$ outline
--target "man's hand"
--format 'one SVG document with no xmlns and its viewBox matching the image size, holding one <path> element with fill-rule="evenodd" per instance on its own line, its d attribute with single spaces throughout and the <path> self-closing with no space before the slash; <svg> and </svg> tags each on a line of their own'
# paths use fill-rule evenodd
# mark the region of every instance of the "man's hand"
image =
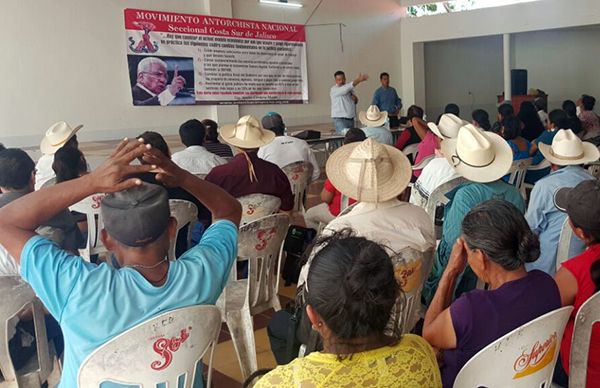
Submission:
<svg viewBox="0 0 600 388">
<path fill-rule="evenodd" d="M 188 173 L 175 164 L 172 160 L 156 149 L 149 149 L 144 152 L 143 158 L 144 162 L 151 164 L 153 167 L 152 172 L 156 173 L 156 180 L 168 187 L 178 187 L 182 186 L 184 180 Z"/>
<path fill-rule="evenodd" d="M 168 85 L 169 92 L 174 96 L 185 87 L 186 82 L 185 78 L 179 75 L 178 72 L 178 65 L 175 65 L 174 74 L 171 84 Z"/>
<path fill-rule="evenodd" d="M 368 80 L 369 76 L 366 74 L 359 73 L 359 74 L 355 80 L 353 82 L 353 86 L 357 86 L 358 84 L 367 80 Z"/>
<path fill-rule="evenodd" d="M 351 97 L 355 104 L 359 103 L 358 102 L 358 97 L 354 94 L 352 92 Z"/>
<path fill-rule="evenodd" d="M 460 274 L 465 270 L 467 263 L 467 254 L 464 240 L 461 236 L 456 242 L 453 247 L 447 267 L 446 271 L 456 276 Z"/>
</svg>

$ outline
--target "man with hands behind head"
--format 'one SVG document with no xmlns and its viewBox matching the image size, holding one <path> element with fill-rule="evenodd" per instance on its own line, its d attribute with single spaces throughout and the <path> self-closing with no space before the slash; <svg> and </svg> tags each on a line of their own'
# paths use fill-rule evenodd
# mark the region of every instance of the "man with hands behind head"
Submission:
<svg viewBox="0 0 600 388">
<path fill-rule="evenodd" d="M 224 288 L 237 254 L 237 230 L 241 216 L 241 207 L 238 201 L 216 186 L 200 179 L 176 166 L 170 159 L 141 142 L 129 142 L 125 139 L 104 164 L 88 175 L 34 192 L 16 200 L 0 209 L 0 242 L 20 266 L 21 277 L 29 283 L 48 310 L 60 323 L 65 339 L 65 355 L 60 388 L 76 387 L 78 370 L 86 357 L 104 343 L 128 329 L 160 313 L 182 307 L 201 304 L 214 304 Z M 35 234 L 35 229 L 60 211 L 95 193 L 108 193 L 100 205 L 105 227 L 101 236 L 104 244 L 116 257 L 122 268 L 114 269 L 105 264 L 94 265 L 61 249 L 50 241 Z M 213 214 L 213 224 L 207 230 L 199 244 L 185 253 L 176 261 L 168 261 L 167 255 L 170 239 L 175 238 L 177 222 L 170 215 L 166 189 L 156 185 L 147 184 L 132 176 L 146 172 L 155 172 L 158 180 L 169 186 L 180 186 L 198 198 Z M 149 164 L 129 165 L 137 157 L 142 157 Z M 194 387 L 203 386 L 198 370 Z M 104 382 L 102 387 L 114 387 L 116 384 Z"/>
</svg>

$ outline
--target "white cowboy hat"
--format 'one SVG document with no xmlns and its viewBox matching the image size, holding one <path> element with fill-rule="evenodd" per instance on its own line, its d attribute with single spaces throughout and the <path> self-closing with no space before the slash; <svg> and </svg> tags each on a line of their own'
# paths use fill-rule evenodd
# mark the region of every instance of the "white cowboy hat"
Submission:
<svg viewBox="0 0 600 388">
<path fill-rule="evenodd" d="M 539 143 L 539 149 L 543 156 L 551 163 L 559 166 L 576 165 L 588 163 L 596 161 L 600 158 L 600 153 L 597 147 L 588 142 L 582 142 L 578 136 L 573 133 L 571 129 L 560 129 L 554 137 L 551 145 Z"/>
<path fill-rule="evenodd" d="M 409 160 L 402 152 L 394 147 L 381 144 L 370 137 L 362 142 L 352 143 L 341 147 L 334 152 L 329 158 L 326 165 L 327 176 L 332 183 L 341 193 L 358 201 L 371 202 L 377 203 L 393 199 L 403 192 L 410 182 L 412 172 Z"/>
<path fill-rule="evenodd" d="M 45 135 L 40 144 L 40 149 L 43 154 L 52 155 L 73 137 L 84 125 L 79 125 L 72 129 L 66 122 L 62 121 L 54 124 L 46 130 Z"/>
<path fill-rule="evenodd" d="M 359 121 L 364 125 L 368 127 L 380 127 L 384 125 L 388 118 L 388 112 L 381 112 L 376 105 L 371 105 L 366 112 L 362 111 L 359 114 Z"/>
<path fill-rule="evenodd" d="M 231 145 L 244 149 L 249 149 L 258 148 L 271 142 L 275 137 L 274 132 L 264 129 L 258 119 L 251 115 L 241 117 L 236 124 L 223 126 L 220 130 L 220 134 L 224 141 Z"/>
<path fill-rule="evenodd" d="M 450 113 L 442 115 L 439 121 L 439 125 L 434 124 L 436 123 L 430 122 L 427 124 L 431 131 L 437 136 L 442 139 L 452 139 L 457 137 L 460 128 L 470 123 L 466 121 L 461 119 L 455 115 Z"/>
<path fill-rule="evenodd" d="M 457 173 L 471 181 L 483 183 L 492 182 L 497 180 L 507 174 L 511 167 L 513 160 L 513 154 L 511 149 L 507 142 L 499 135 L 489 132 L 482 132 L 471 124 L 468 124 L 460 128 L 456 139 L 447 139 L 441 142 L 441 149 L 446 158 L 453 167 Z"/>
</svg>

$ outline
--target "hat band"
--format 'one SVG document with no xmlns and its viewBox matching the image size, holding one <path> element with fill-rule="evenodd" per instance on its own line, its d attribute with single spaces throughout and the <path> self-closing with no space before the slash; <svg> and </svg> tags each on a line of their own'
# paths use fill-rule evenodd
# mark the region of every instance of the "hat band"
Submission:
<svg viewBox="0 0 600 388">
<path fill-rule="evenodd" d="M 245 123 L 241 125 L 240 124 L 236 124 L 234 127 L 232 134 L 228 137 L 229 139 L 234 138 L 236 138 L 238 128 L 239 128 L 243 125 L 246 125 L 247 126 L 256 130 L 261 131 L 261 128 L 253 124 Z M 241 140 L 245 140 L 247 139 L 243 139 Z"/>
<path fill-rule="evenodd" d="M 378 161 L 389 160 L 389 157 L 380 157 L 376 158 L 349 158 L 348 161 L 354 163 L 361 163 L 360 171 L 359 176 L 359 180 L 357 186 L 357 193 L 355 197 L 357 202 L 360 202 L 362 198 L 363 185 L 364 177 L 365 172 L 367 163 L 375 163 Z M 378 199 L 378 195 L 377 174 L 374 175 L 375 183 L 374 181 L 375 193 L 375 198 Z"/>
<path fill-rule="evenodd" d="M 585 152 L 583 152 L 577 156 L 566 156 L 555 153 L 551 147 L 550 150 L 550 154 L 555 157 L 562 160 L 577 160 L 583 158 L 585 154 Z"/>
<path fill-rule="evenodd" d="M 451 157 L 453 163 L 453 167 L 455 167 L 462 163 L 470 167 L 477 168 L 484 168 L 489 166 L 494 163 L 496 155 L 491 159 L 491 161 L 486 164 L 480 165 L 474 165 L 467 162 L 459 156 L 458 152 L 456 152 L 454 156 L 453 154 Z M 455 158 L 458 159 L 458 162 L 455 162 Z"/>
<path fill-rule="evenodd" d="M 377 121 L 383 118 L 383 116 L 381 113 L 379 116 L 375 117 L 369 117 L 368 113 L 366 116 L 367 120 L 372 121 Z"/>
</svg>

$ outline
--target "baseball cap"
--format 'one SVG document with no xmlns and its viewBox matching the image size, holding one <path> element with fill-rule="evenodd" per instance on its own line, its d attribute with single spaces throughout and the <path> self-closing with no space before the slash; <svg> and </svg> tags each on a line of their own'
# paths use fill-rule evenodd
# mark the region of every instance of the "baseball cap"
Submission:
<svg viewBox="0 0 600 388">
<path fill-rule="evenodd" d="M 282 117 L 278 113 L 274 112 L 268 112 L 261 120 L 263 128 L 271 130 L 274 129 L 279 128 L 283 128 L 286 126 L 284 125 Z"/>
<path fill-rule="evenodd" d="M 573 188 L 562 188 L 557 191 L 554 196 L 554 202 L 556 207 L 562 212 L 566 212 L 574 224 L 586 230 L 600 230 L 600 181 L 594 179 L 583 181 Z"/>
<path fill-rule="evenodd" d="M 162 235 L 168 227 L 170 216 L 170 211 L 167 191 L 162 187 L 154 184 L 142 183 L 142 184 L 120 192 L 109 194 L 103 198 L 101 205 L 101 212 L 105 228 L 109 235 L 126 246 L 139 247 L 152 243 Z"/>
</svg>

